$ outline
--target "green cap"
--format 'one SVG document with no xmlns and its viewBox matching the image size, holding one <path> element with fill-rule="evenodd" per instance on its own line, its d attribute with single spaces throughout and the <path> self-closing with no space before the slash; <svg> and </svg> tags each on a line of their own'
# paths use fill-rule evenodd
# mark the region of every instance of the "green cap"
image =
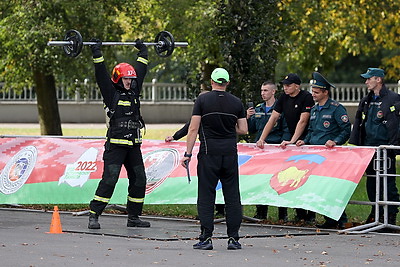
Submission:
<svg viewBox="0 0 400 267">
<path fill-rule="evenodd" d="M 229 82 L 230 76 L 229 78 L 229 73 L 223 68 L 217 68 L 212 72 L 211 77 L 211 78 L 214 82 L 219 83 L 225 83 Z"/>
<path fill-rule="evenodd" d="M 330 90 L 331 87 L 336 88 L 334 85 L 329 82 L 328 81 L 326 78 L 319 73 L 317 72 L 313 72 L 312 77 L 313 79 L 311 83 L 312 87 L 316 87 L 322 89 Z"/>
<path fill-rule="evenodd" d="M 367 72 L 363 74 L 361 74 L 361 78 L 362 77 L 366 79 L 370 78 L 374 76 L 379 77 L 383 77 L 385 76 L 384 71 L 383 69 L 377 68 L 368 68 Z"/>
</svg>

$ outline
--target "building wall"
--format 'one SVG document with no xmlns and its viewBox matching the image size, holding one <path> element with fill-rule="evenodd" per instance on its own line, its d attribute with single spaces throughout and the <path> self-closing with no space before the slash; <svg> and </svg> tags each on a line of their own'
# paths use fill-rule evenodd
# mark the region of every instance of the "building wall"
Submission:
<svg viewBox="0 0 400 267">
<path fill-rule="evenodd" d="M 193 102 L 158 102 L 156 103 L 142 102 L 141 107 L 142 115 L 146 123 L 185 123 L 191 116 L 193 106 Z M 100 123 L 105 122 L 105 114 L 102 102 L 92 102 L 88 103 L 80 102 L 59 102 L 59 108 L 61 120 L 62 123 Z M 2 101 L 0 104 L 0 123 L 38 123 L 38 112 L 35 102 L 20 102 Z M 350 121 L 354 123 L 354 118 L 358 103 L 343 103 L 349 113 Z"/>
<path fill-rule="evenodd" d="M 165 102 L 151 103 L 141 102 L 141 111 L 146 123 L 184 123 L 190 118 L 193 106 L 193 102 Z M 80 102 L 59 102 L 59 110 L 62 123 L 100 123 L 105 122 L 105 114 L 102 102 L 92 102 L 88 103 Z M 0 101 L 0 123 L 38 123 L 38 114 L 37 107 L 35 102 Z"/>
</svg>

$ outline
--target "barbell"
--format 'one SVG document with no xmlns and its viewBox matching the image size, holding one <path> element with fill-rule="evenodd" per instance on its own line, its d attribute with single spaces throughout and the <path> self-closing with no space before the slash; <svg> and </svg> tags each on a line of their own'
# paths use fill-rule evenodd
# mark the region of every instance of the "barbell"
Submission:
<svg viewBox="0 0 400 267">
<path fill-rule="evenodd" d="M 50 41 L 46 44 L 49 46 L 62 46 L 64 51 L 67 56 L 73 57 L 77 57 L 81 52 L 84 45 L 95 45 L 97 42 L 83 42 L 82 35 L 76 30 L 71 29 L 66 32 L 65 36 L 63 41 Z M 167 31 L 162 31 L 157 34 L 154 43 L 147 42 L 142 43 L 147 46 L 154 46 L 156 52 L 158 56 L 162 57 L 166 57 L 170 56 L 176 47 L 187 47 L 189 43 L 185 42 L 175 42 L 173 35 Z M 102 45 L 114 46 L 123 45 L 136 45 L 136 42 L 102 42 Z"/>
</svg>

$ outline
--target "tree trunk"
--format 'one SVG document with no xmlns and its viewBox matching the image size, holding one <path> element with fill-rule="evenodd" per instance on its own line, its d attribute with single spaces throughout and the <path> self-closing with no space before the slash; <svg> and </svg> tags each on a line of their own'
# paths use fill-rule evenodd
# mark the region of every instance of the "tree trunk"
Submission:
<svg viewBox="0 0 400 267">
<path fill-rule="evenodd" d="M 211 74 L 214 69 L 218 67 L 217 65 L 203 62 L 201 70 L 202 70 L 202 79 L 201 90 L 210 90 L 210 88 L 206 88 L 210 85 Z"/>
<path fill-rule="evenodd" d="M 53 75 L 48 75 L 38 70 L 34 70 L 34 81 L 36 86 L 37 104 L 39 120 L 41 135 L 62 135 L 61 121 L 60 118 L 57 99 L 56 92 L 55 79 Z"/>
</svg>

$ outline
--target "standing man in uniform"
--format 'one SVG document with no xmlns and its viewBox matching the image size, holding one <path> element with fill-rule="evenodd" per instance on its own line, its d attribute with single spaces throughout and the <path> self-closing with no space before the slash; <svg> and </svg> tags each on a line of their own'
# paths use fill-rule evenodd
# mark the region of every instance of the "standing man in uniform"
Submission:
<svg viewBox="0 0 400 267">
<path fill-rule="evenodd" d="M 283 149 L 289 144 L 295 144 L 298 139 L 302 139 L 306 136 L 310 115 L 311 108 L 314 106 L 313 96 L 307 91 L 301 90 L 300 86 L 301 84 L 301 78 L 296 74 L 290 72 L 281 83 L 283 84 L 284 92 L 279 98 L 275 106 L 270 118 L 265 126 L 259 139 L 256 143 L 256 145 L 263 150 L 266 139 L 271 132 L 274 126 L 282 113 L 287 124 L 290 135 L 290 140 L 283 140 L 280 145 Z M 303 209 L 296 209 L 296 214 L 297 220 L 303 220 L 306 222 L 311 222 L 315 221 L 315 212 L 307 211 Z"/>
<path fill-rule="evenodd" d="M 270 81 L 267 81 L 262 84 L 261 89 L 261 96 L 264 102 L 259 104 L 254 108 L 250 106 L 247 110 L 247 117 L 248 129 L 250 134 L 256 134 L 254 142 L 258 141 L 266 124 L 271 116 L 273 110 L 275 106 L 276 102 L 275 94 L 277 89 L 275 84 Z M 281 115 L 277 122 L 273 127 L 273 128 L 265 141 L 272 144 L 279 144 L 282 142 L 283 132 L 283 125 Z M 268 211 L 268 205 L 256 205 L 256 215 L 253 217 L 260 219 L 266 219 Z M 278 219 L 287 222 L 287 207 L 278 207 Z"/>
<path fill-rule="evenodd" d="M 165 138 L 165 142 L 177 141 L 178 140 L 186 136 L 188 133 L 190 122 L 190 120 L 186 122 L 184 126 L 175 132 L 172 136 L 168 136 Z M 223 204 L 215 204 L 215 208 L 216 212 L 215 217 L 224 217 L 225 215 L 225 205 Z M 210 91 L 208 90 L 202 90 L 199 95 L 201 95 Z"/>
<path fill-rule="evenodd" d="M 300 146 L 305 144 L 318 145 L 324 145 L 328 148 L 331 148 L 337 145 L 342 145 L 349 139 L 351 130 L 351 124 L 349 120 L 347 112 L 344 106 L 330 98 L 330 91 L 331 87 L 335 88 L 335 86 L 330 83 L 318 72 L 315 72 L 311 75 L 313 76 L 312 87 L 312 95 L 314 100 L 317 104 L 311 109 L 311 116 L 307 135 L 304 140 L 298 140 L 295 145 Z M 321 225 L 316 226 L 320 228 L 336 228 L 343 229 L 344 225 L 347 221 L 347 217 L 345 212 L 343 212 L 338 222 L 324 215 L 325 223 Z"/>
<path fill-rule="evenodd" d="M 395 112 L 394 103 L 400 101 L 400 96 L 396 93 L 387 89 L 384 83 L 384 70 L 379 68 L 368 68 L 367 72 L 360 76 L 367 80 L 365 82 L 369 91 L 368 95 L 363 98 L 359 104 L 349 142 L 350 144 L 364 146 L 399 145 L 399 120 Z M 374 169 L 374 162 L 376 158 L 374 155 L 374 158 L 370 163 L 366 170 L 367 178 L 366 185 L 368 198 L 372 202 L 376 202 L 376 172 Z M 399 196 L 396 184 L 396 177 L 387 176 L 387 191 L 388 201 L 399 202 Z M 396 164 L 395 151 L 388 149 L 387 154 L 389 159 L 387 173 L 390 174 L 396 174 Z M 393 205 L 388 205 L 388 220 L 389 224 L 396 225 L 396 218 L 398 211 L 398 207 Z M 375 206 L 373 206 L 367 219 L 367 223 L 375 222 Z M 383 221 L 383 208 L 381 207 L 379 211 L 380 216 L 379 220 Z M 383 188 L 381 187 L 380 197 L 383 197 Z M 381 185 L 383 185 L 383 179 L 381 179 Z"/>
<path fill-rule="evenodd" d="M 225 91 L 230 81 L 228 72 L 222 68 L 216 68 L 211 75 L 211 83 L 212 91 L 198 97 L 195 103 L 187 137 L 187 149 L 180 163 L 187 168 L 192 155 L 192 151 L 198 134 L 199 134 L 200 144 L 198 159 L 197 173 L 198 177 L 198 196 L 197 203 L 198 213 L 201 225 L 201 233 L 199 237 L 199 242 L 193 245 L 193 249 L 211 250 L 213 247 L 211 238 L 214 230 L 213 215 L 216 193 L 216 187 L 219 179 L 221 182 L 225 203 L 225 207 L 228 241 L 228 249 L 232 250 L 241 249 L 241 244 L 238 242 L 239 238 L 239 230 L 242 219 L 242 211 L 239 188 L 239 179 L 237 145 L 237 134 L 247 134 L 247 126 L 245 110 L 240 99 Z"/>
<path fill-rule="evenodd" d="M 101 51 L 101 41 L 97 39 L 92 39 L 96 44 L 91 46 L 95 71 L 96 80 L 101 92 L 108 116 L 110 120 L 107 135 L 107 139 L 103 156 L 104 164 L 104 168 L 102 178 L 98 185 L 94 198 L 90 203 L 90 211 L 88 229 L 100 229 L 100 225 L 98 219 L 109 202 L 117 183 L 122 165 L 125 166 L 128 176 L 129 184 L 128 188 L 127 205 L 128 218 L 127 227 L 151 227 L 149 222 L 140 220 L 139 215 L 141 215 L 144 201 L 146 185 L 146 176 L 140 147 L 142 142 L 140 129 L 144 127 L 144 122 L 140 113 L 140 105 L 139 98 L 145 76 L 147 71 L 148 57 L 147 47 L 138 39 L 135 46 L 139 51 L 137 60 L 136 69 L 127 63 L 121 63 L 115 66 L 110 77 L 107 71 Z"/>
</svg>

